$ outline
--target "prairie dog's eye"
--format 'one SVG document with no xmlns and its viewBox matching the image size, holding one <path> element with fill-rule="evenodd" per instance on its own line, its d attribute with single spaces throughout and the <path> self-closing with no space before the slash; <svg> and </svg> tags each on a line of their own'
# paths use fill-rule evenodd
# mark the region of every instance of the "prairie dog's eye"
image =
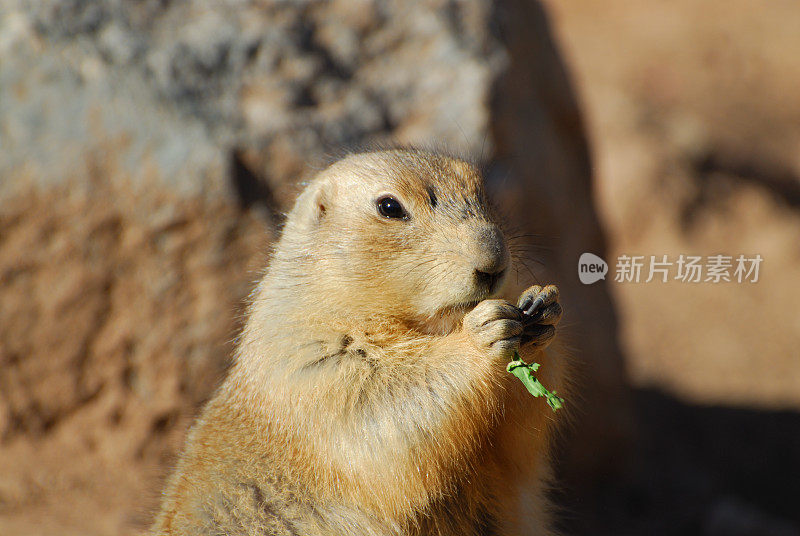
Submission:
<svg viewBox="0 0 800 536">
<path fill-rule="evenodd" d="M 384 217 L 392 219 L 408 219 L 408 214 L 400 202 L 395 198 L 391 196 L 383 196 L 376 201 L 378 212 Z"/>
</svg>

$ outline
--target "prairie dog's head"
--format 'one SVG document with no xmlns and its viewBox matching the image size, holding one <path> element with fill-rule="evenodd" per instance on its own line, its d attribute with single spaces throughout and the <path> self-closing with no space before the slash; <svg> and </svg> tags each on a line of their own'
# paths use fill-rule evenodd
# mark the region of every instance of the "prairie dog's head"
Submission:
<svg viewBox="0 0 800 536">
<path fill-rule="evenodd" d="M 474 167 L 458 159 L 414 151 L 396 150 L 348 156 L 322 172 L 302 193 L 288 219 L 283 238 L 295 261 L 302 259 L 309 276 L 309 288 L 319 293 L 320 307 L 333 307 L 341 311 L 396 317 L 424 326 L 462 315 L 480 301 L 499 292 L 509 270 L 509 252 L 502 232 L 494 220 L 485 195 L 482 178 Z"/>
</svg>

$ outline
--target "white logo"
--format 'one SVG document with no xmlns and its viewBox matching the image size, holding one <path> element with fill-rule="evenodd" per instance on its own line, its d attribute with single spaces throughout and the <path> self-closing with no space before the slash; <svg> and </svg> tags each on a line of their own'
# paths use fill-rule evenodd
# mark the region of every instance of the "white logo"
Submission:
<svg viewBox="0 0 800 536">
<path fill-rule="evenodd" d="M 582 253 L 579 259 L 578 268 L 578 273 L 580 281 L 584 284 L 592 284 L 602 279 L 604 279 L 609 270 L 608 265 L 603 259 L 591 253 Z"/>
</svg>

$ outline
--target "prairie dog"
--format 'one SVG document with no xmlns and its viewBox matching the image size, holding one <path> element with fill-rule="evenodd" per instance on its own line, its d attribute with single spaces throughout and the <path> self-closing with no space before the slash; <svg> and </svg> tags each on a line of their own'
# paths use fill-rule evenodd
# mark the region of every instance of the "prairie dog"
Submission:
<svg viewBox="0 0 800 536">
<path fill-rule="evenodd" d="M 561 314 L 556 287 L 531 287 L 519 299 L 519 303 L 541 295 L 546 302 L 532 325 L 518 307 L 497 297 L 511 268 L 507 243 L 487 201 L 480 173 L 462 160 L 411 150 L 397 150 L 350 155 L 321 172 L 296 199 L 265 275 L 255 290 L 231 371 L 190 432 L 182 458 L 167 487 L 154 535 L 550 535 L 545 489 L 549 473 L 547 454 L 554 416 L 542 398 L 535 399 L 504 369 L 516 349 L 527 360 L 542 363 L 540 378 L 563 391 L 563 362 L 545 349 L 552 340 Z"/>
</svg>

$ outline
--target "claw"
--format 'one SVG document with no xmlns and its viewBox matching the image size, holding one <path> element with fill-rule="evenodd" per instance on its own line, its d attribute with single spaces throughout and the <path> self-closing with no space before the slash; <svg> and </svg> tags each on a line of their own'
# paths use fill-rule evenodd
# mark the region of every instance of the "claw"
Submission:
<svg viewBox="0 0 800 536">
<path fill-rule="evenodd" d="M 536 313 L 540 307 L 544 304 L 544 298 L 541 296 L 537 296 L 528 307 L 524 306 L 521 308 L 526 315 L 530 316 Z"/>
</svg>

